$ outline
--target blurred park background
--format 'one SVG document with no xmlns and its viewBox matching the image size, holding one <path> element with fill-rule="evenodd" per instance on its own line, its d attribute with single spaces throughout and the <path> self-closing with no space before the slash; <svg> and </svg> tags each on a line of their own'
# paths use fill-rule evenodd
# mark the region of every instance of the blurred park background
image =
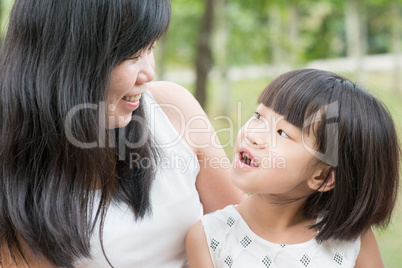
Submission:
<svg viewBox="0 0 402 268">
<path fill-rule="evenodd" d="M 192 92 L 207 112 L 229 157 L 232 158 L 233 144 L 239 129 L 254 112 L 257 106 L 256 101 L 259 94 L 272 78 L 288 70 L 309 67 L 335 71 L 348 77 L 362 85 L 384 102 L 391 112 L 397 125 L 400 136 L 402 136 L 402 0 L 218 0 L 172 0 L 172 22 L 168 33 L 158 42 L 155 51 L 157 80 L 168 80 L 181 84 Z M 402 208 L 399 204 L 388 230 L 376 230 L 377 236 L 385 267 L 402 267 Z M 13 0 L 0 0 L 2 24 L 4 29 Z"/>
</svg>

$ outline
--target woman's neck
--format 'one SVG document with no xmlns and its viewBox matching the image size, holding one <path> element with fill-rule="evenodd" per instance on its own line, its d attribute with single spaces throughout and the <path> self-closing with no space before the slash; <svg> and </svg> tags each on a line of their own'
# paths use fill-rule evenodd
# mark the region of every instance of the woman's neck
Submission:
<svg viewBox="0 0 402 268">
<path fill-rule="evenodd" d="M 304 215 L 302 211 L 305 199 L 292 202 L 280 203 L 267 196 L 255 194 L 253 194 L 243 201 L 237 208 L 237 209 L 252 231 L 264 239 L 274 243 L 283 244 L 295 244 L 305 242 L 312 239 L 316 235 L 316 231 L 308 228 L 310 225 L 315 224 L 315 219 L 307 219 Z"/>
</svg>

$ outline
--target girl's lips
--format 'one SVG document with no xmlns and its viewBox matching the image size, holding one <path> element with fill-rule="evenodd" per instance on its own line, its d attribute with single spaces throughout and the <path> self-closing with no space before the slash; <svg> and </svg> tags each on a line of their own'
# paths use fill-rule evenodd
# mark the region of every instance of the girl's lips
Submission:
<svg viewBox="0 0 402 268">
<path fill-rule="evenodd" d="M 239 161 L 242 162 L 242 163 L 252 167 L 253 168 L 257 168 L 259 167 L 259 163 L 258 158 L 255 158 L 251 152 L 245 147 L 241 147 L 238 154 L 239 158 Z"/>
<path fill-rule="evenodd" d="M 244 169 L 255 169 L 259 167 L 259 165 L 253 155 L 247 148 L 243 147 L 242 147 L 238 150 L 240 151 L 236 153 L 235 156 L 233 164 L 235 168 Z"/>
<path fill-rule="evenodd" d="M 250 165 L 248 165 L 242 162 L 240 156 L 238 158 L 237 156 L 234 162 L 234 167 L 237 169 L 244 169 L 246 170 L 254 169 L 258 168 Z"/>
<path fill-rule="evenodd" d="M 245 156 L 251 160 L 255 159 L 254 158 L 253 154 L 246 148 L 245 147 L 241 147 L 239 150 L 239 154 L 242 156 Z"/>
</svg>

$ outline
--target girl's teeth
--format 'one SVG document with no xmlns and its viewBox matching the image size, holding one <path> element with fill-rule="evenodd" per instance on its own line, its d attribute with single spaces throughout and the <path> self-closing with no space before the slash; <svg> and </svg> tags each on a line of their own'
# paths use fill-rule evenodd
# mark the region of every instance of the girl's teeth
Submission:
<svg viewBox="0 0 402 268">
<path fill-rule="evenodd" d="M 254 159 L 250 161 L 250 165 L 254 167 L 259 167 L 259 166 L 254 160 Z"/>
<path fill-rule="evenodd" d="M 241 161 L 246 164 L 253 167 L 259 167 L 259 166 L 255 161 L 255 159 L 251 159 L 247 157 L 243 152 L 241 155 Z"/>
</svg>

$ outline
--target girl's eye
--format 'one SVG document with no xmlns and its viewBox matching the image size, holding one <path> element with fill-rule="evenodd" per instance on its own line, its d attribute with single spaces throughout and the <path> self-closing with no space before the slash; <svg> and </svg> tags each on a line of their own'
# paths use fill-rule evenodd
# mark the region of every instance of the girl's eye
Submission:
<svg viewBox="0 0 402 268">
<path fill-rule="evenodd" d="M 280 136 L 285 138 L 289 138 L 289 137 L 283 130 L 279 129 L 277 132 Z"/>
<path fill-rule="evenodd" d="M 262 116 L 257 112 L 255 112 L 255 115 L 254 115 L 256 119 L 261 120 L 262 118 Z"/>
</svg>

